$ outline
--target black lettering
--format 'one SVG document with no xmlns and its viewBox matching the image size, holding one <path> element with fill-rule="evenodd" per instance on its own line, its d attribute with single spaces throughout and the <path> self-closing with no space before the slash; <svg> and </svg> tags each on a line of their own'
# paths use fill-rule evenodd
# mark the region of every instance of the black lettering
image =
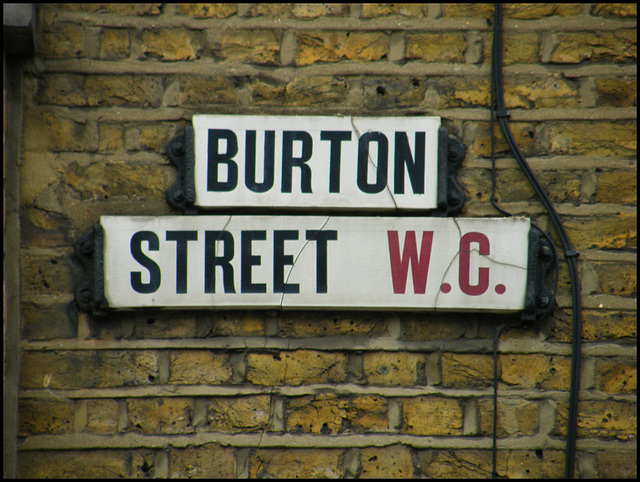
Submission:
<svg viewBox="0 0 640 482">
<path fill-rule="evenodd" d="M 293 167 L 299 167 L 301 171 L 301 193 L 311 193 L 311 168 L 305 163 L 312 157 L 312 146 L 313 142 L 310 134 L 304 131 L 283 131 L 283 138 L 282 165 L 282 193 L 292 193 L 292 171 Z M 300 158 L 293 157 L 293 141 L 302 141 L 302 153 Z"/>
<path fill-rule="evenodd" d="M 176 294 L 182 294 L 187 293 L 187 262 L 188 256 L 187 245 L 188 241 L 193 241 L 197 240 L 197 231 L 166 231 L 166 241 L 176 241 Z"/>
<path fill-rule="evenodd" d="M 383 191 L 387 184 L 388 156 L 388 141 L 385 135 L 379 132 L 367 132 L 360 137 L 358 147 L 357 185 L 362 192 L 370 194 L 375 194 Z M 376 181 L 372 184 L 368 184 L 369 148 L 371 142 L 378 142 L 378 157 L 376 167 Z"/>
<path fill-rule="evenodd" d="M 141 245 L 143 241 L 147 241 L 149 246 L 150 251 L 159 251 L 159 239 L 155 232 L 149 231 L 139 231 L 132 236 L 130 244 L 131 253 L 135 260 L 149 270 L 150 279 L 148 283 L 142 283 L 142 272 L 131 272 L 130 277 L 132 287 L 136 292 L 146 294 L 153 293 L 158 290 L 161 283 L 161 272 L 159 266 L 151 259 L 146 256 L 142 251 Z"/>
<path fill-rule="evenodd" d="M 216 266 L 220 266 L 223 271 L 223 284 L 225 293 L 236 293 L 234 283 L 234 271 L 231 262 L 234 256 L 234 239 L 231 233 L 227 231 L 205 231 L 205 293 L 215 293 L 215 272 Z M 216 243 L 221 241 L 223 244 L 223 256 L 217 256 Z"/>
<path fill-rule="evenodd" d="M 261 264 L 261 256 L 252 255 L 252 248 L 251 243 L 255 240 L 266 240 L 266 231 L 242 231 L 241 236 L 241 293 L 266 293 L 266 283 L 252 283 L 252 267 Z"/>
<path fill-rule="evenodd" d="M 225 129 L 209 129 L 208 134 L 208 160 L 207 183 L 207 191 L 222 192 L 226 192 L 234 190 L 237 186 L 238 170 L 237 164 L 232 160 L 238 151 L 237 137 L 233 131 Z M 227 164 L 227 181 L 219 181 L 219 164 Z M 219 153 L 219 141 L 224 138 L 227 142 L 227 148 L 225 153 Z"/>
<path fill-rule="evenodd" d="M 274 233 L 274 293 L 300 293 L 299 284 L 291 284 L 285 283 L 284 276 L 284 265 L 293 265 L 294 261 L 294 255 L 284 255 L 284 244 L 285 240 L 298 240 L 298 230 L 275 230 Z"/>
<path fill-rule="evenodd" d="M 406 165 L 414 195 L 415 194 L 424 194 L 425 190 L 425 132 L 415 132 L 415 156 L 412 156 L 406 132 L 395 132 L 395 153 L 394 190 L 396 194 L 404 194 L 404 183 L 405 179 L 404 172 L 404 165 Z"/>
<path fill-rule="evenodd" d="M 340 193 L 340 180 L 341 158 L 341 142 L 346 141 L 350 141 L 352 137 L 352 133 L 349 131 L 322 131 L 320 136 L 321 140 L 329 140 L 331 144 L 330 147 L 329 192 L 332 193 Z"/>
<path fill-rule="evenodd" d="M 245 184 L 251 191 L 259 193 L 267 192 L 273 187 L 274 181 L 275 136 L 275 131 L 265 131 L 264 160 L 264 179 L 262 183 L 256 183 L 256 131 L 246 131 L 246 159 Z"/>
<path fill-rule="evenodd" d="M 338 234 L 336 230 L 324 230 L 320 231 L 314 230 L 306 230 L 306 239 L 310 241 L 317 241 L 317 272 L 316 293 L 327 293 L 328 288 L 327 275 L 327 241 L 331 240 L 335 241 L 338 237 Z"/>
</svg>

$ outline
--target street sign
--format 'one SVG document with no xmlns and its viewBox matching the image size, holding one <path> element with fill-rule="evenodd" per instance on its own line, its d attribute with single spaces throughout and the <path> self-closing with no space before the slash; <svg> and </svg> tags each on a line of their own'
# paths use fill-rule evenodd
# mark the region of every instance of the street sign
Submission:
<svg viewBox="0 0 640 482">
<path fill-rule="evenodd" d="M 150 217 L 102 216 L 100 223 L 101 242 L 97 248 L 103 255 L 104 298 L 110 308 L 161 307 L 186 308 L 277 308 L 467 310 L 515 311 L 524 309 L 527 289 L 530 220 L 523 218 L 465 218 L 318 216 L 203 216 Z"/>
<path fill-rule="evenodd" d="M 386 210 L 432 210 L 438 207 L 438 193 L 439 117 L 378 117 L 279 116 L 195 115 L 193 119 L 195 164 L 193 171 L 196 207 L 210 208 L 231 207 Z"/>
</svg>

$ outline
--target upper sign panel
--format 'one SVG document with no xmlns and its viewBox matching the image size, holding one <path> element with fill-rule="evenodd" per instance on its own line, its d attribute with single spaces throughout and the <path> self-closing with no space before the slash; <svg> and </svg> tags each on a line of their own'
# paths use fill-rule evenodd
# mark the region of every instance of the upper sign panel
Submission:
<svg viewBox="0 0 640 482">
<path fill-rule="evenodd" d="M 195 205 L 201 207 L 264 207 L 397 210 L 430 210 L 437 208 L 438 174 L 438 141 L 439 117 L 391 117 L 377 118 L 286 116 L 197 115 L 192 118 L 195 134 Z"/>
</svg>

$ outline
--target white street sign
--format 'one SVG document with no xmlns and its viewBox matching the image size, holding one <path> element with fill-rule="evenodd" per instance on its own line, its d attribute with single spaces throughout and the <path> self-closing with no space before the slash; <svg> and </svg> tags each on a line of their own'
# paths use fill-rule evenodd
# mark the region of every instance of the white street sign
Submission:
<svg viewBox="0 0 640 482">
<path fill-rule="evenodd" d="M 104 216 L 100 220 L 104 233 L 104 295 L 111 308 L 155 307 L 192 308 L 279 308 L 467 310 L 515 311 L 524 309 L 527 275 L 530 220 L 523 218 L 463 218 L 308 216 L 207 216 L 146 217 Z"/>
<path fill-rule="evenodd" d="M 195 205 L 201 207 L 265 207 L 392 210 L 428 210 L 437 208 L 438 142 L 439 117 L 392 117 L 370 118 L 362 117 L 195 115 L 193 121 L 195 136 Z"/>
</svg>

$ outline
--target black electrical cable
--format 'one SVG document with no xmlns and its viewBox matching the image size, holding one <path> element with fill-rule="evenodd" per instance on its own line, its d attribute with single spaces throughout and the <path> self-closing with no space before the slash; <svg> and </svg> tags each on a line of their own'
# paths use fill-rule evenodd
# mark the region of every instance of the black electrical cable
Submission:
<svg viewBox="0 0 640 482">
<path fill-rule="evenodd" d="M 580 379 L 582 321 L 581 316 L 581 299 L 577 261 L 578 251 L 573 248 L 558 213 L 526 161 L 516 142 L 510 129 L 508 119 L 511 114 L 505 109 L 502 68 L 502 5 L 498 3 L 495 7 L 492 61 L 492 109 L 494 100 L 497 112 L 495 114 L 499 121 L 506 140 L 517 162 L 545 208 L 563 246 L 566 261 L 568 265 L 571 283 L 572 301 L 572 362 L 566 455 L 565 478 L 574 478 L 578 405 Z M 495 200 L 495 180 L 492 187 L 492 203 L 497 207 Z M 494 475 L 495 473 L 495 453 L 494 455 Z M 492 165 L 495 172 L 495 159 Z M 496 423 L 494 418 L 494 433 Z M 502 213 L 507 212 L 498 208 Z"/>
</svg>

